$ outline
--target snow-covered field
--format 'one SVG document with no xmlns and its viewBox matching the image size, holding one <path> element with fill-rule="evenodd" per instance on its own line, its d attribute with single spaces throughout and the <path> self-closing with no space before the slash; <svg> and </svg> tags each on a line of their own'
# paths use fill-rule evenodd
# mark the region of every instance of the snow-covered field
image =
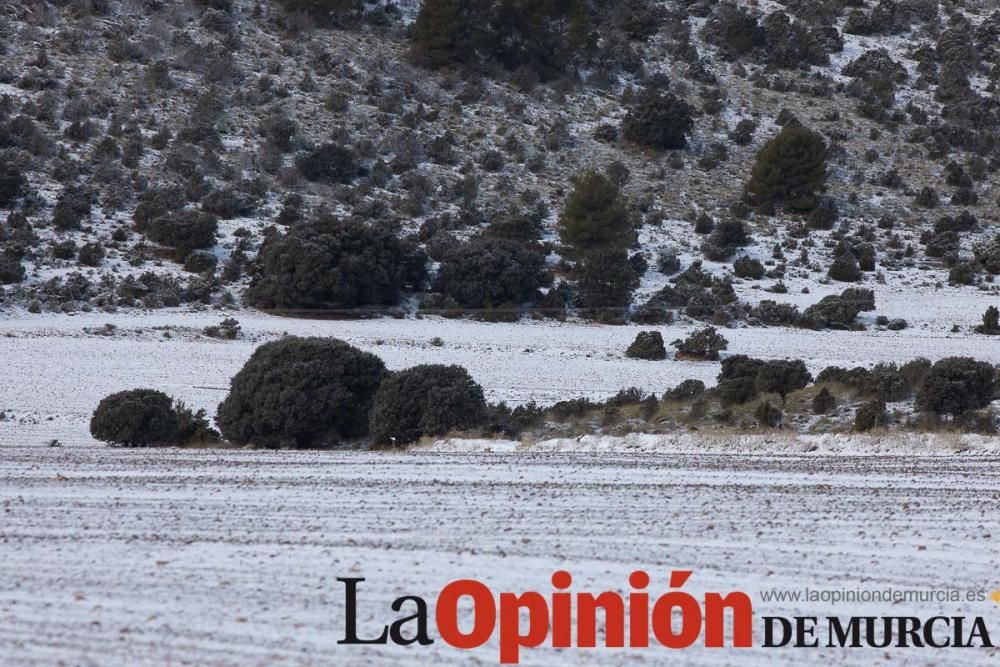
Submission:
<svg viewBox="0 0 1000 667">
<path fill-rule="evenodd" d="M 336 645 L 343 634 L 344 597 L 336 577 L 364 577 L 358 627 L 368 630 L 395 618 L 388 604 L 400 595 L 419 595 L 431 601 L 446 582 L 469 576 L 500 590 L 550 592 L 549 577 L 559 567 L 573 572 L 576 591 L 627 591 L 627 575 L 639 566 L 652 573 L 652 589 L 664 593 L 670 569 L 693 569 L 687 592 L 743 590 L 753 597 L 755 615 L 979 615 L 1000 632 L 1000 606 L 991 602 L 870 604 L 764 603 L 759 595 L 766 590 L 946 589 L 993 591 L 1000 586 L 996 565 L 999 559 L 1000 456 L 868 457 L 796 455 L 671 455 L 619 452 L 494 454 L 428 450 L 410 453 L 317 453 L 167 450 L 133 451 L 93 446 L 54 448 L 4 445 L 0 450 L 0 654 L 3 665 L 362 665 L 497 664 L 497 641 L 470 655 L 441 645 L 404 649 Z M 563 651 L 541 648 L 523 652 L 524 664 L 725 664 L 996 665 L 998 649 L 909 649 L 690 651 Z"/>
</svg>

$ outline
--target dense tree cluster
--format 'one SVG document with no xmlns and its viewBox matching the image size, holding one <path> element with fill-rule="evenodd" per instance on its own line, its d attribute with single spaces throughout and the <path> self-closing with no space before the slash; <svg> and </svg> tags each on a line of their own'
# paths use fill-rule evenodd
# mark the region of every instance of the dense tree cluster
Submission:
<svg viewBox="0 0 1000 667">
<path fill-rule="evenodd" d="M 827 177 L 827 144 L 820 135 L 804 127 L 786 125 L 776 137 L 771 140 L 758 151 L 747 190 L 750 200 L 756 205 L 766 210 L 777 207 L 800 212 L 813 210 L 818 204 L 817 193 L 823 188 Z"/>
<path fill-rule="evenodd" d="M 342 220 L 324 214 L 309 222 L 296 225 L 283 234 L 275 232 L 266 238 L 259 251 L 256 274 L 247 293 L 249 302 L 256 307 L 286 309 L 337 309 L 396 305 L 404 288 L 417 286 L 424 278 L 426 260 L 421 253 L 409 247 L 392 232 L 351 220 Z"/>
<path fill-rule="evenodd" d="M 465 243 L 449 244 L 439 257 L 440 266 L 432 288 L 462 309 L 491 309 L 502 307 L 516 310 L 520 306 L 537 300 L 539 288 L 545 284 L 549 277 L 545 269 L 545 255 L 538 245 L 500 238 L 482 236 Z"/>
<path fill-rule="evenodd" d="M 428 0 L 423 2 L 413 28 L 414 55 L 418 61 L 432 68 L 455 65 L 480 68 L 494 62 L 512 72 L 521 68 L 527 69 L 543 81 L 560 75 L 574 59 L 574 55 L 589 48 L 592 42 L 591 16 L 588 4 L 582 0 L 474 0 L 463 2 L 452 0 Z"/>
</svg>

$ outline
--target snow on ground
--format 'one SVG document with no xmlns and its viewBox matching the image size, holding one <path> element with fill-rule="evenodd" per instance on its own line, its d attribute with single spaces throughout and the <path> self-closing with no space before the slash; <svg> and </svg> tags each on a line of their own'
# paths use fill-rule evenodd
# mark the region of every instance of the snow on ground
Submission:
<svg viewBox="0 0 1000 667">
<path fill-rule="evenodd" d="M 432 317 L 349 321 L 307 320 L 274 317 L 251 312 L 164 310 L 144 312 L 18 315 L 0 319 L 0 365 L 7 380 L 0 387 L 0 442 L 7 444 L 40 444 L 56 438 L 66 445 L 88 443 L 89 416 L 101 398 L 115 391 L 140 387 L 157 388 L 213 415 L 233 376 L 259 344 L 286 334 L 339 337 L 381 356 L 392 370 L 424 363 L 460 364 L 468 368 L 494 401 L 549 403 L 572 397 L 603 399 L 633 385 L 658 394 L 690 377 L 714 384 L 719 364 L 675 361 L 651 362 L 626 359 L 623 353 L 640 329 L 656 328 L 667 342 L 691 333 L 692 325 L 649 327 L 527 321 L 511 324 L 489 324 Z M 909 319 L 911 327 L 905 331 L 821 332 L 793 329 L 742 328 L 724 331 L 731 353 L 767 358 L 804 358 L 814 373 L 829 365 L 855 366 L 880 362 L 964 355 L 1000 363 L 1000 344 L 989 337 L 949 333 L 953 322 L 969 328 L 996 298 L 970 290 L 946 299 L 918 298 L 912 293 L 878 292 L 879 311 Z M 204 326 L 217 324 L 229 314 L 238 317 L 245 335 L 238 341 L 221 341 L 200 334 Z M 819 300 L 821 294 L 795 295 L 804 305 Z M 116 325 L 112 335 L 99 335 L 105 324 Z M 443 339 L 440 347 L 430 343 L 436 337 Z"/>
<path fill-rule="evenodd" d="M 764 591 L 927 589 L 994 591 L 997 587 L 1000 457 L 944 456 L 924 458 L 779 455 L 671 455 L 625 452 L 485 454 L 481 453 L 342 453 L 184 450 L 124 450 L 94 446 L 57 448 L 0 445 L 0 651 L 4 665 L 361 665 L 498 664 L 496 638 L 472 655 L 441 645 L 409 649 L 337 646 L 343 632 L 343 594 L 336 577 L 364 577 L 358 626 L 368 631 L 395 618 L 388 606 L 398 596 L 413 594 L 432 602 L 445 583 L 468 576 L 502 591 L 550 593 L 549 576 L 560 567 L 573 573 L 575 592 L 627 591 L 627 574 L 640 567 L 652 574 L 651 592 L 666 593 L 668 573 L 675 568 L 695 571 L 684 590 L 700 598 L 707 591 L 744 591 L 752 597 L 758 622 L 765 615 L 985 616 L 992 632 L 1000 631 L 1000 607 L 991 602 L 864 604 L 761 601 Z M 998 649 L 946 650 L 909 649 L 692 651 L 559 651 L 543 648 L 523 652 L 523 665 L 635 664 L 872 665 L 997 664 Z"/>
</svg>

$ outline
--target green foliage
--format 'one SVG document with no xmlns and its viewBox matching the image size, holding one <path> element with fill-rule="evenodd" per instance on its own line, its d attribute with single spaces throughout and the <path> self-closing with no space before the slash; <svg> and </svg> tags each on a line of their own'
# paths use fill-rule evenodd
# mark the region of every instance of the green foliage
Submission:
<svg viewBox="0 0 1000 667">
<path fill-rule="evenodd" d="M 675 340 L 670 344 L 678 350 L 677 359 L 694 359 L 710 361 L 715 361 L 719 359 L 719 353 L 728 348 L 728 341 L 713 327 L 708 327 L 694 333 L 682 340 Z"/>
<path fill-rule="evenodd" d="M 213 216 L 194 209 L 185 209 L 180 211 L 158 217 L 140 229 L 151 241 L 176 248 L 176 260 L 183 262 L 193 250 L 212 248 L 215 244 L 219 221 Z"/>
<path fill-rule="evenodd" d="M 671 150 L 682 149 L 687 146 L 687 136 L 693 129 L 693 109 L 686 101 L 674 95 L 652 88 L 647 88 L 638 94 L 622 123 L 622 135 L 625 140 L 637 144 L 654 148 Z"/>
<path fill-rule="evenodd" d="M 755 417 L 761 427 L 768 428 L 780 428 L 784 420 L 784 415 L 783 411 L 774 406 L 768 401 L 763 401 L 757 408 L 755 412 Z"/>
<path fill-rule="evenodd" d="M 881 400 L 876 400 L 867 402 L 860 406 L 855 413 L 854 430 L 858 432 L 866 432 L 888 425 L 889 419 L 885 402 Z"/>
<path fill-rule="evenodd" d="M 875 311 L 875 299 L 873 290 L 858 288 L 850 288 L 838 295 L 831 295 L 823 298 L 816 304 L 807 308 L 802 317 L 802 322 L 805 326 L 815 329 L 831 328 L 836 329 L 849 329 L 857 327 L 855 320 L 861 312 Z"/>
<path fill-rule="evenodd" d="M 663 339 L 661 333 L 657 331 L 644 331 L 638 333 L 635 339 L 627 349 L 624 355 L 629 358 L 654 361 L 664 360 L 666 357 L 666 352 Z"/>
<path fill-rule="evenodd" d="M 335 23 L 353 16 L 362 9 L 362 3 L 358 0 L 277 0 L 289 12 L 303 12 L 317 18 L 327 20 Z"/>
<path fill-rule="evenodd" d="M 633 291 L 638 287 L 639 278 L 625 250 L 600 251 L 594 250 L 584 254 L 575 268 L 579 305 L 583 315 L 603 321 L 624 321 L 631 303 Z"/>
<path fill-rule="evenodd" d="M 475 3 L 461 0 L 424 0 L 414 24 L 412 37 L 414 54 L 418 62 L 430 68 L 435 69 L 452 64 L 473 65 L 478 58 L 477 47 L 477 34 L 481 26 L 477 19 Z"/>
<path fill-rule="evenodd" d="M 459 366 L 423 365 L 392 374 L 383 382 L 376 394 L 371 415 L 371 435 L 376 442 L 401 445 L 415 441 L 424 436 L 441 436 L 454 431 L 471 429 L 482 425 L 486 416 L 486 404 L 482 388 L 471 378 L 466 370 Z"/>
<path fill-rule="evenodd" d="M 812 399 L 812 408 L 814 413 L 818 415 L 829 414 L 837 407 L 837 398 L 831 393 L 827 387 L 823 387 Z"/>
<path fill-rule="evenodd" d="M 433 69 L 449 65 L 478 66 L 496 63 L 509 71 L 526 70 L 542 81 L 551 79 L 564 72 L 577 53 L 588 48 L 591 41 L 590 18 L 586 5 L 582 0 L 470 0 L 466 2 L 451 0 L 424 0 L 413 28 L 413 50 L 416 61 Z"/>
<path fill-rule="evenodd" d="M 434 284 L 435 291 L 441 292 L 463 308 L 494 308 L 504 305 L 518 305 L 536 300 L 538 288 L 546 282 L 545 255 L 537 244 L 527 244 L 505 239 L 481 237 L 464 244 L 457 244 L 447 247 L 440 259 L 440 268 Z"/>
<path fill-rule="evenodd" d="M 19 198 L 27 193 L 27 180 L 19 168 L 11 162 L 5 159 L 5 156 L 0 156 L 0 208 L 8 208 Z"/>
<path fill-rule="evenodd" d="M 570 254 L 580 254 L 593 251 L 623 250 L 629 246 L 634 238 L 634 232 L 618 185 L 605 175 L 595 171 L 587 171 L 578 177 L 558 223 L 558 229 L 562 243 L 569 246 Z"/>
<path fill-rule="evenodd" d="M 663 400 L 682 401 L 692 399 L 701 396 L 706 392 L 706 387 L 703 381 L 693 379 L 689 379 L 683 381 L 675 387 L 664 393 Z"/>
<path fill-rule="evenodd" d="M 840 282 L 857 282 L 861 280 L 863 275 L 858 261 L 852 253 L 846 252 L 835 258 L 830 267 L 828 274 L 831 279 Z"/>
<path fill-rule="evenodd" d="M 758 151 L 751 178 L 747 186 L 747 193 L 754 204 L 767 209 L 778 205 L 794 212 L 808 212 L 818 205 L 816 193 L 823 188 L 827 177 L 826 163 L 827 147 L 821 135 L 801 126 L 786 125 L 781 132 Z"/>
<path fill-rule="evenodd" d="M 368 428 L 368 415 L 376 393 L 385 375 L 385 367 L 379 358 L 335 339 L 289 337 L 260 346 L 231 382 L 230 392 L 219 408 L 217 421 L 225 438 L 235 443 L 274 448 L 307 448 L 333 445 L 344 439 L 366 436 Z"/>
<path fill-rule="evenodd" d="M 758 260 L 744 256 L 737 259 L 734 263 L 733 267 L 735 275 L 740 278 L 755 280 L 759 280 L 765 276 L 765 269 L 762 263 Z"/>
<path fill-rule="evenodd" d="M 756 376 L 756 382 L 759 391 L 765 393 L 776 393 L 781 397 L 783 406 L 789 393 L 805 387 L 812 381 L 812 376 L 808 371 L 804 362 L 800 360 L 772 360 L 764 363 L 759 369 Z"/>
<path fill-rule="evenodd" d="M 330 184 L 343 183 L 349 183 L 359 174 L 360 169 L 353 154 L 349 149 L 333 143 L 325 143 L 300 156 L 296 160 L 296 166 L 304 178 L 311 182 L 318 182 Z"/>
<path fill-rule="evenodd" d="M 986 335 L 1000 335 L 1000 310 L 995 306 L 990 306 L 983 315 L 982 324 L 976 327 L 975 332 Z"/>
<path fill-rule="evenodd" d="M 217 439 L 218 434 L 213 431 L 208 424 L 203 410 L 195 414 L 162 392 L 149 389 L 136 389 L 113 394 L 102 399 L 92 416 L 90 424 L 90 432 L 95 439 L 130 447 L 140 447 L 211 442 Z"/>
<path fill-rule="evenodd" d="M 409 248 L 392 233 L 354 221 L 344 221 L 328 216 L 323 216 L 308 224 L 295 225 L 285 234 L 275 233 L 266 238 L 258 254 L 258 270 L 247 293 L 249 303 L 258 308 L 300 309 L 351 308 L 372 305 L 396 305 L 405 285 L 424 280 L 423 255 Z"/>
<path fill-rule="evenodd" d="M 985 408 L 993 401 L 997 378 L 997 371 L 991 364 L 964 357 L 952 357 L 937 361 L 925 376 L 917 394 L 916 409 L 932 412 L 939 415 L 951 415 L 956 418 L 969 411 Z"/>
</svg>

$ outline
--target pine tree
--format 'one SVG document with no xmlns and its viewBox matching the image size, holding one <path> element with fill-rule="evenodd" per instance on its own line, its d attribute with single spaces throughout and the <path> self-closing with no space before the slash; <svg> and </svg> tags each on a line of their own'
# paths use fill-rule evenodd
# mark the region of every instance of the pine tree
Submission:
<svg viewBox="0 0 1000 667">
<path fill-rule="evenodd" d="M 604 251 L 623 250 L 629 246 L 633 238 L 633 232 L 619 188 L 611 179 L 595 171 L 588 171 L 578 178 L 558 224 L 561 241 L 569 247 L 570 254 L 579 254 L 599 250 Z"/>
<path fill-rule="evenodd" d="M 776 137 L 763 146 L 757 154 L 757 160 L 746 190 L 753 203 L 764 209 L 780 206 L 794 212 L 808 212 L 818 205 L 816 193 L 824 186 L 827 175 L 826 167 L 827 147 L 821 135 L 801 126 L 786 126 Z"/>
</svg>

